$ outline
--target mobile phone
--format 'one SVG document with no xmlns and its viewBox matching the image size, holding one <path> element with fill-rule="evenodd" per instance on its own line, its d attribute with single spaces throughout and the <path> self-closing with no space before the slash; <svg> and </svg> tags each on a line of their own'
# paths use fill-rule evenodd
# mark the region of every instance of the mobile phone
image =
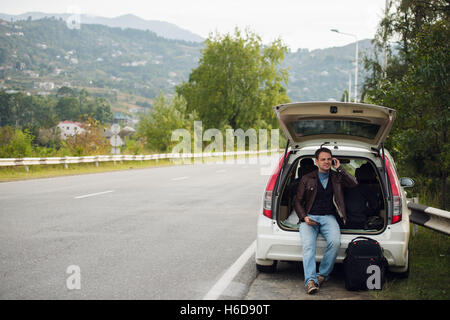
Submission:
<svg viewBox="0 0 450 320">
<path fill-rule="evenodd" d="M 336 164 L 336 162 L 333 158 L 332 163 L 332 165 L 335 166 Z"/>
</svg>

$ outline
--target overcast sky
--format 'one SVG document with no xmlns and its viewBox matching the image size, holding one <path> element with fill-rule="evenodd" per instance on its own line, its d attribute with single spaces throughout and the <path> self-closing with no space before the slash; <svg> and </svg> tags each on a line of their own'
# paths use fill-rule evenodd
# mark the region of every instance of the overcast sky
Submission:
<svg viewBox="0 0 450 320">
<path fill-rule="evenodd" d="M 170 22 L 206 38 L 210 32 L 216 32 L 223 33 L 232 32 L 236 26 L 242 28 L 249 27 L 263 38 L 265 44 L 280 36 L 293 52 L 300 48 L 316 49 L 343 45 L 354 42 L 354 38 L 332 32 L 329 29 L 337 29 L 342 32 L 354 34 L 360 39 L 373 38 L 378 23 L 384 12 L 385 0 L 149 0 L 145 1 L 131 0 L 58 0 L 0 0 L 0 12 L 10 14 L 20 14 L 31 11 L 37 11 L 49 13 L 73 13 L 77 11 L 81 13 L 107 17 L 113 17 L 125 14 L 133 14 L 148 20 L 158 20 Z"/>
</svg>

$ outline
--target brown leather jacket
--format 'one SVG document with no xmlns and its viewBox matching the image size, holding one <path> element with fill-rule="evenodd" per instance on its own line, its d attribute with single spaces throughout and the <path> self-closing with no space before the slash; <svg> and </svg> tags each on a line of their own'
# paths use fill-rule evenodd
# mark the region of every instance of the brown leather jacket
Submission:
<svg viewBox="0 0 450 320">
<path fill-rule="evenodd" d="M 297 192 L 294 201 L 294 207 L 298 217 L 302 222 L 311 209 L 316 196 L 319 178 L 318 177 L 318 169 L 312 172 L 303 176 L 298 185 Z M 350 174 L 341 166 L 336 171 L 330 170 L 330 178 L 332 182 L 333 190 L 333 202 L 339 215 L 346 224 L 346 215 L 344 199 L 344 193 L 343 188 L 349 188 L 356 187 L 358 183 L 355 177 Z"/>
</svg>

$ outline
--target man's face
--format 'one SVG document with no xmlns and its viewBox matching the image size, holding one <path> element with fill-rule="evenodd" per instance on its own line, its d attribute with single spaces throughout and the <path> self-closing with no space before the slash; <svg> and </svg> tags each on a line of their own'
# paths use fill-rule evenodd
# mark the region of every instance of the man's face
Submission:
<svg viewBox="0 0 450 320">
<path fill-rule="evenodd" d="M 332 165 L 332 155 L 326 152 L 320 152 L 318 158 L 319 159 L 315 159 L 315 162 L 318 167 L 320 172 L 324 172 L 324 173 L 329 171 Z"/>
</svg>

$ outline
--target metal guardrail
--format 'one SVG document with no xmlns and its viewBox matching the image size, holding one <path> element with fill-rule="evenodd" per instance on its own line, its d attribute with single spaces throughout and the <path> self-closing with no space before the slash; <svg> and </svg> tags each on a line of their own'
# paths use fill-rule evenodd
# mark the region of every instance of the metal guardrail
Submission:
<svg viewBox="0 0 450 320">
<path fill-rule="evenodd" d="M 409 219 L 412 223 L 423 226 L 430 229 L 443 233 L 450 236 L 450 212 L 448 211 L 426 206 L 410 201 L 407 204 L 407 205 L 411 212 Z"/>
<path fill-rule="evenodd" d="M 186 159 L 212 157 L 228 157 L 230 156 L 266 154 L 276 152 L 278 152 L 278 149 L 273 149 L 271 150 L 247 151 L 223 152 L 199 153 L 171 153 L 163 154 L 141 155 L 103 155 L 93 156 L 71 157 L 57 157 L 35 158 L 30 157 L 24 158 L 0 158 L 0 167 L 5 166 L 23 166 L 28 170 L 29 165 L 61 164 L 63 164 L 66 168 L 69 164 L 84 163 L 95 163 L 111 161 L 142 161 L 149 160 L 172 159 Z"/>
<path fill-rule="evenodd" d="M 140 161 L 166 159 L 186 159 L 210 157 L 224 157 L 239 155 L 252 155 L 273 153 L 279 151 L 277 148 L 271 150 L 249 151 L 223 152 L 203 153 L 174 153 L 146 155 L 104 155 L 76 157 L 57 157 L 35 158 L 30 157 L 24 158 L 0 158 L 0 167 L 5 166 L 24 166 L 28 172 L 28 165 L 63 164 L 67 168 L 68 164 L 85 163 L 95 163 L 111 161 Z M 450 236 L 450 212 L 448 211 L 422 205 L 414 202 L 413 198 L 406 203 L 411 212 L 410 217 L 410 222 L 445 234 Z"/>
</svg>

